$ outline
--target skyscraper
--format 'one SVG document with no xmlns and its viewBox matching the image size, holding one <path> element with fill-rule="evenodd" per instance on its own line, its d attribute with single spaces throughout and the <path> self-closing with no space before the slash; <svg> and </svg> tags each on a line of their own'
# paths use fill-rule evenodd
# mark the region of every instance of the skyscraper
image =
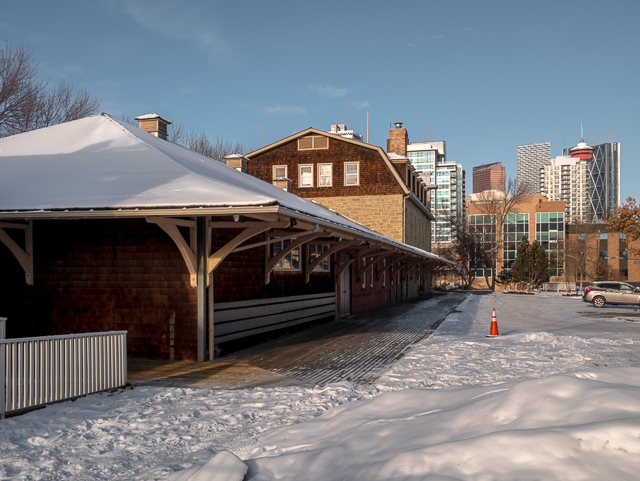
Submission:
<svg viewBox="0 0 640 481">
<path fill-rule="evenodd" d="M 588 186 L 586 199 L 593 214 L 593 220 L 604 220 L 609 210 L 620 204 L 620 143 L 614 142 L 589 146 L 582 140 L 576 147 L 563 149 L 563 155 L 582 159 L 587 161 Z"/>
<path fill-rule="evenodd" d="M 431 190 L 431 207 L 436 218 L 432 230 L 432 243 L 449 243 L 455 240 L 455 233 L 451 228 L 451 219 L 462 219 L 464 207 L 465 185 L 465 172 L 461 164 L 446 161 L 446 141 L 409 143 L 406 147 L 406 156 L 428 185 L 436 185 L 437 189 Z"/>
<path fill-rule="evenodd" d="M 594 221 L 594 211 L 589 200 L 589 158 L 562 156 L 554 159 L 548 164 L 541 168 L 540 181 L 541 194 L 545 195 L 549 201 L 564 201 L 566 208 L 565 218 L 567 222 L 590 223 Z"/>
<path fill-rule="evenodd" d="M 549 163 L 551 158 L 551 147 L 550 142 L 541 142 L 539 143 L 520 145 L 517 146 L 517 180 L 518 184 L 526 183 L 533 193 L 540 193 L 540 169 L 545 165 Z"/>
<path fill-rule="evenodd" d="M 473 193 L 477 193 L 489 190 L 496 190 L 504 188 L 505 180 L 505 167 L 503 167 L 501 162 L 495 162 L 497 163 L 485 164 L 473 167 Z"/>
</svg>

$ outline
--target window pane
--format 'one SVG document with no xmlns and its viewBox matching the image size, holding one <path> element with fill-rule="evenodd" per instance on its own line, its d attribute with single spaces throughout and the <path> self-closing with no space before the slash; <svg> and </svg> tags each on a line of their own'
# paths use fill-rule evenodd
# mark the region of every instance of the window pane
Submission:
<svg viewBox="0 0 640 481">
<path fill-rule="evenodd" d="M 312 166 L 300 166 L 300 185 L 305 187 L 313 185 L 312 180 Z"/>
</svg>

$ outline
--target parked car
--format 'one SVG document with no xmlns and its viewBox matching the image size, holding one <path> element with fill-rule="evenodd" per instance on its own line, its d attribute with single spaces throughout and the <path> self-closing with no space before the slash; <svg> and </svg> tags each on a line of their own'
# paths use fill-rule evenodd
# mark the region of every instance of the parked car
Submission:
<svg viewBox="0 0 640 481">
<path fill-rule="evenodd" d="M 635 287 L 627 283 L 612 281 L 601 281 L 592 283 L 585 288 L 583 295 L 583 301 L 592 303 L 595 307 L 600 308 L 607 304 L 630 305 L 640 305 L 640 288 Z"/>
</svg>

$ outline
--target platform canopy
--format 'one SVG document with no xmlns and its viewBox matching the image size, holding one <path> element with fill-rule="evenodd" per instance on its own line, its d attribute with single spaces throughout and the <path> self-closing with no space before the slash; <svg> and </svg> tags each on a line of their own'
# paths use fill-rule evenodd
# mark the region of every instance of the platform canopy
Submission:
<svg viewBox="0 0 640 481">
<path fill-rule="evenodd" d="M 316 203 L 305 200 L 261 180 L 171 142 L 163 140 L 106 113 L 42 129 L 0 139 L 0 219 L 27 220 L 53 218 L 93 218 L 171 216 L 202 216 L 278 214 L 327 227 L 367 240 L 375 241 L 438 263 L 451 263 L 431 253 L 386 237 Z"/>
</svg>

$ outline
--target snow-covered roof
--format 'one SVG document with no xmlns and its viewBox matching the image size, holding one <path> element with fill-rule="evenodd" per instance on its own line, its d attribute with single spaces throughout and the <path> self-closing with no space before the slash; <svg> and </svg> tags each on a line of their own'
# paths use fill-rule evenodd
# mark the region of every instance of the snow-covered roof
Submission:
<svg viewBox="0 0 640 481">
<path fill-rule="evenodd" d="M 417 248 L 395 241 L 309 201 L 176 144 L 163 140 L 127 123 L 104 114 L 0 139 L 0 217 L 29 218 L 78 214 L 98 211 L 102 213 L 117 212 L 119 216 L 134 216 L 138 210 L 162 211 L 179 209 L 185 215 L 207 215 L 227 209 L 234 214 L 240 209 L 273 207 L 275 212 L 287 211 L 291 216 L 306 217 L 397 246 L 404 250 L 445 262 L 449 261 Z"/>
<path fill-rule="evenodd" d="M 135 117 L 135 120 L 147 120 L 159 118 L 168 124 L 172 123 L 168 120 L 157 114 L 152 112 L 153 113 L 147 114 L 146 114 Z"/>
</svg>

